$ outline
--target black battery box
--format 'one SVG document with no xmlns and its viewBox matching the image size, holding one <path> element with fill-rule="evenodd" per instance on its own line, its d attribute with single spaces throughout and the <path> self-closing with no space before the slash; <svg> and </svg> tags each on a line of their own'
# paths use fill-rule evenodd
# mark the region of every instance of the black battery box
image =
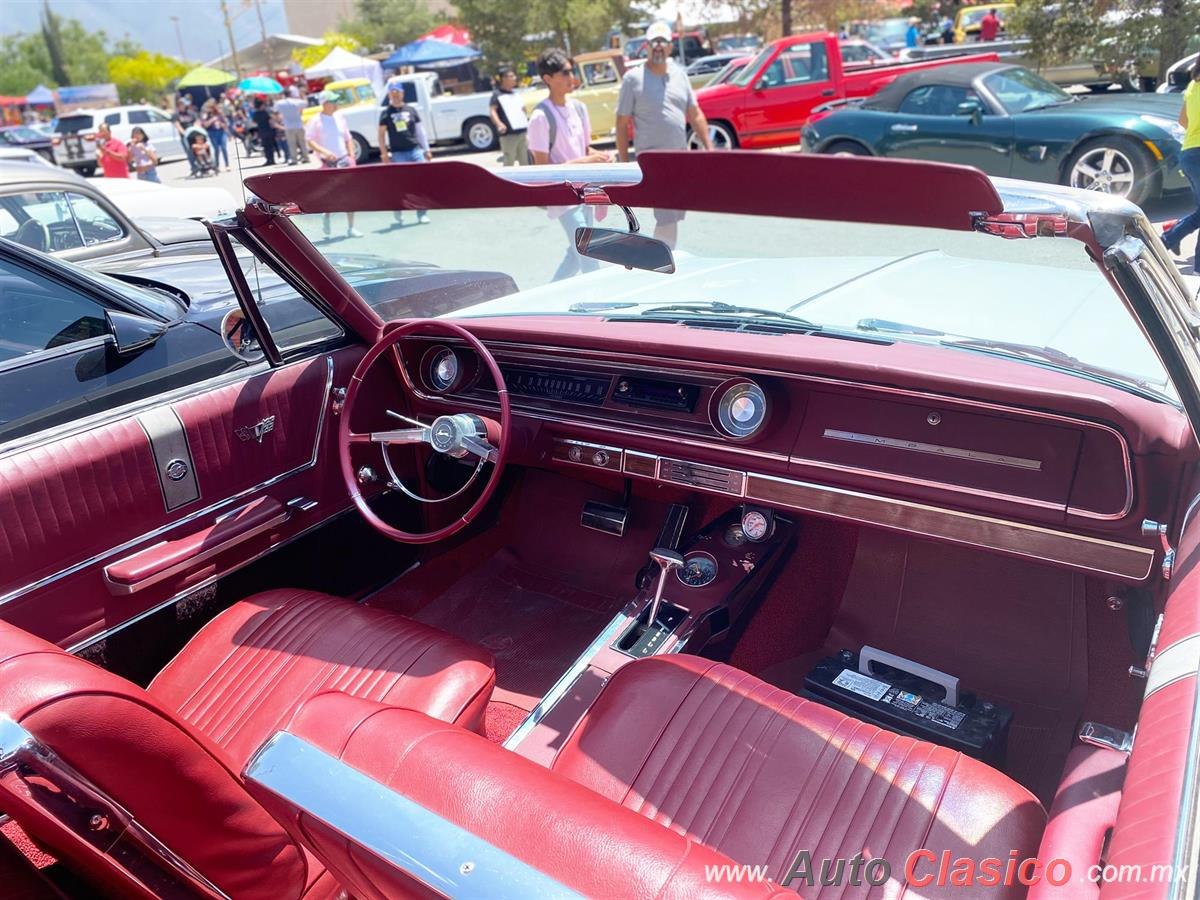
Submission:
<svg viewBox="0 0 1200 900">
<path fill-rule="evenodd" d="M 1011 709 L 961 692 L 954 706 L 945 704 L 946 690 L 939 685 L 891 666 L 873 665 L 870 674 L 860 673 L 858 653 L 844 649 L 838 655 L 821 660 L 804 679 L 804 696 L 886 729 L 948 747 L 996 766 L 1002 766 L 1012 714 Z"/>
</svg>

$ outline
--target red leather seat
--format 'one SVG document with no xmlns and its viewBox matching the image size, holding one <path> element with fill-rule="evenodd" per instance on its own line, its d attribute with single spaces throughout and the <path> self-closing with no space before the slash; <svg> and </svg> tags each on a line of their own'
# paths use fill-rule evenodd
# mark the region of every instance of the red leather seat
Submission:
<svg viewBox="0 0 1200 900">
<path fill-rule="evenodd" d="M 332 689 L 392 706 L 407 706 L 446 721 L 477 728 L 495 678 L 491 657 L 485 650 L 399 616 L 312 592 L 275 591 L 238 603 L 204 627 L 147 691 L 0 621 L 0 714 L 11 718 L 130 814 L 173 852 L 231 897 L 270 900 L 298 897 L 310 889 L 336 890 L 324 871 L 246 791 L 239 773 L 259 743 L 284 726 L 305 699 Z M 10 771 L 0 776 L 0 810 L 14 817 L 31 836 L 83 874 L 120 896 L 152 896 L 90 839 L 66 823 L 76 812 L 63 797 Z"/>
<path fill-rule="evenodd" d="M 728 666 L 696 657 L 668 655 L 631 662 L 616 673 L 555 758 L 551 769 L 618 803 L 745 864 L 766 864 L 775 879 L 789 871 L 800 850 L 810 851 L 812 858 L 887 857 L 897 878 L 910 853 L 922 849 L 980 860 L 991 856 L 1006 862 L 1014 849 L 1021 859 L 1035 855 L 1046 816 L 1032 794 L 991 767 L 951 750 L 889 732 L 785 692 Z M 979 896 L 959 887 L 929 885 L 919 896 Z M 916 875 L 936 874 L 938 862 L 920 861 Z M 991 896 L 1023 896 L 1024 887 L 1017 885 Z M 866 894 L 865 885 L 848 895 Z"/>
</svg>

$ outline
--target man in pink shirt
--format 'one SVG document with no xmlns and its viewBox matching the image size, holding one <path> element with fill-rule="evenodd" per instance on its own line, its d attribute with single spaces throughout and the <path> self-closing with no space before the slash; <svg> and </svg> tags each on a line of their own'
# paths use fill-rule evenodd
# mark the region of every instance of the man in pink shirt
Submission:
<svg viewBox="0 0 1200 900">
<path fill-rule="evenodd" d="M 103 171 L 104 177 L 115 178 L 129 178 L 129 153 L 126 145 L 111 134 L 110 126 L 106 123 L 102 123 L 99 127 L 95 141 L 98 161 Z"/>
<path fill-rule="evenodd" d="M 537 106 L 530 117 L 527 130 L 527 142 L 534 164 L 579 164 L 612 162 L 610 153 L 590 149 L 590 121 L 586 105 L 568 95 L 575 87 L 573 62 L 561 48 L 543 51 L 537 62 L 538 72 L 551 95 Z M 579 255 L 575 249 L 575 233 L 577 228 L 590 226 L 592 222 L 591 210 L 581 205 L 570 207 L 551 207 L 548 214 L 557 219 L 569 238 L 567 252 L 553 278 L 557 280 L 599 268 L 596 261 Z"/>
<path fill-rule="evenodd" d="M 1002 24 L 997 14 L 997 10 L 993 8 L 984 17 L 980 23 L 980 40 L 989 42 L 996 40 L 997 36 Z"/>
</svg>

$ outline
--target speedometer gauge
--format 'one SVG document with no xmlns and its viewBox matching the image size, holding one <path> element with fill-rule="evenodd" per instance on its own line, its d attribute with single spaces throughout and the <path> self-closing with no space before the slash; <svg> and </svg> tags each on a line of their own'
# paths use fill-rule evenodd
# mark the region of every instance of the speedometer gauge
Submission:
<svg viewBox="0 0 1200 900">
<path fill-rule="evenodd" d="M 754 509 L 747 509 L 743 514 L 741 525 L 743 532 L 748 539 L 755 542 L 765 541 L 770 536 L 773 529 L 773 522 L 769 513 Z"/>
<path fill-rule="evenodd" d="M 685 556 L 683 566 L 676 570 L 677 577 L 684 584 L 690 587 L 703 587 L 714 581 L 717 576 L 718 567 L 715 559 L 707 553 L 700 551 L 695 551 Z"/>
</svg>

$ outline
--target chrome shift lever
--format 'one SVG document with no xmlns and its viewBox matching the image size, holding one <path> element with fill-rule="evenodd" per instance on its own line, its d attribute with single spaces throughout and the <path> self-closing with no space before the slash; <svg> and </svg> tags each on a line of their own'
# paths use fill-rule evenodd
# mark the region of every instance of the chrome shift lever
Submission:
<svg viewBox="0 0 1200 900">
<path fill-rule="evenodd" d="M 671 571 L 684 565 L 684 560 L 681 554 L 662 547 L 650 551 L 650 559 L 660 567 L 660 575 L 650 610 L 650 614 L 647 624 L 648 629 L 655 626 L 667 579 Z"/>
</svg>

